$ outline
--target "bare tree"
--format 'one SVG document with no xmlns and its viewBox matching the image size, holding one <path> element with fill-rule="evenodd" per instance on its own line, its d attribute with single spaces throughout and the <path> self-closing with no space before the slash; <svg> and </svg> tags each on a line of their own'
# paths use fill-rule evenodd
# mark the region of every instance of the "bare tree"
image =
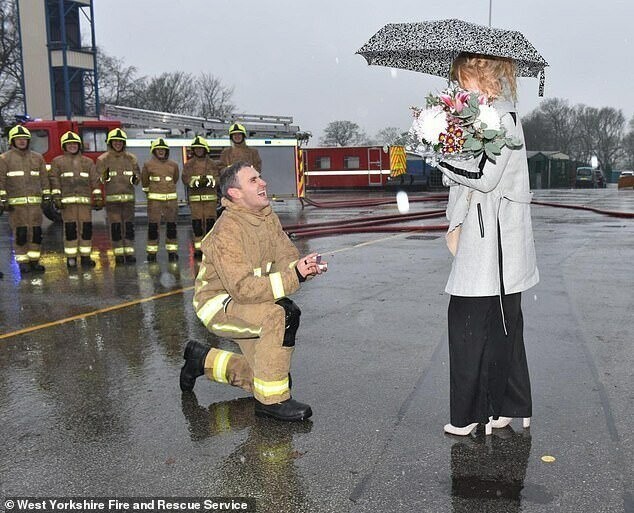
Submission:
<svg viewBox="0 0 634 513">
<path fill-rule="evenodd" d="M 324 130 L 324 135 L 319 142 L 326 146 L 347 146 L 362 145 L 367 142 L 367 138 L 365 134 L 356 123 L 349 121 L 343 120 L 330 122 Z"/>
<path fill-rule="evenodd" d="M 138 93 L 143 90 L 146 81 L 145 77 L 138 77 L 138 69 L 134 66 L 126 66 L 123 59 L 107 55 L 100 47 L 97 51 L 97 61 L 100 103 L 105 104 L 109 104 L 131 106 L 136 103 Z"/>
<path fill-rule="evenodd" d="M 623 159 L 622 164 L 628 169 L 634 169 L 634 118 L 633 116 L 629 123 L 629 132 L 623 137 L 622 144 L 623 153 L 622 155 Z"/>
<path fill-rule="evenodd" d="M 10 0 L 0 0 L 0 129 L 12 124 L 11 117 L 23 109 L 22 74 L 17 17 L 17 12 L 15 2 Z"/>
<path fill-rule="evenodd" d="M 197 110 L 198 100 L 198 95 L 195 78 L 189 73 L 179 71 L 177 72 L 163 73 L 156 77 L 152 77 L 148 80 L 146 85 L 136 93 L 134 102 L 130 106 L 151 110 L 168 112 L 172 113 L 188 115 L 195 115 Z"/>
<path fill-rule="evenodd" d="M 622 144 L 625 119 L 622 111 L 609 107 L 597 108 L 584 106 L 580 109 L 579 116 L 580 149 L 583 153 L 582 155 L 587 161 L 593 155 L 597 156 L 600 166 L 604 171 L 609 172 L 614 168 L 622 152 Z"/>
<path fill-rule="evenodd" d="M 201 73 L 196 81 L 200 100 L 199 115 L 206 118 L 223 118 L 235 111 L 235 106 L 232 102 L 234 87 L 225 86 L 219 78 L 207 73 Z"/>
<path fill-rule="evenodd" d="M 375 143 L 378 145 L 404 145 L 407 141 L 408 132 L 404 132 L 396 127 L 387 127 L 377 132 L 375 139 Z"/>
<path fill-rule="evenodd" d="M 523 118 L 522 123 L 524 128 L 526 148 L 530 150 L 541 151 L 559 151 L 569 155 L 576 153 L 578 144 L 579 107 L 570 107 L 567 101 L 559 98 L 553 98 L 544 101 L 540 106 Z"/>
</svg>

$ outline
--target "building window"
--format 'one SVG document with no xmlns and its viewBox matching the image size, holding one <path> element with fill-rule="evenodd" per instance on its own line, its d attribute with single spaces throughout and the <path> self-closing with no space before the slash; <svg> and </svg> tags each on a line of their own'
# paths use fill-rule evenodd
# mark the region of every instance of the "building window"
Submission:
<svg viewBox="0 0 634 513">
<path fill-rule="evenodd" d="M 330 157 L 317 157 L 315 160 L 315 168 L 319 170 L 330 169 L 331 166 Z"/>
<path fill-rule="evenodd" d="M 353 156 L 347 156 L 349 157 L 344 157 L 344 169 L 359 169 L 360 167 L 360 161 L 359 157 Z"/>
</svg>

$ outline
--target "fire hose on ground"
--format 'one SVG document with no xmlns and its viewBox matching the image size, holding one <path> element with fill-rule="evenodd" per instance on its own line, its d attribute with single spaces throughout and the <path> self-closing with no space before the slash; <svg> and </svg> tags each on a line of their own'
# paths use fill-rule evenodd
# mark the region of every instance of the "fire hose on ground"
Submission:
<svg viewBox="0 0 634 513">
<path fill-rule="evenodd" d="M 445 210 L 429 210 L 431 211 L 401 214 L 374 216 L 366 216 L 348 219 L 307 224 L 284 225 L 284 230 L 293 238 L 325 236 L 339 234 L 382 232 L 420 232 L 443 231 L 449 229 L 447 224 L 439 225 L 397 226 L 389 223 L 401 223 L 417 220 L 444 217 Z M 308 198 L 302 198 L 302 208 L 304 202 L 317 208 L 354 208 L 376 206 L 396 203 L 393 198 L 348 200 L 342 201 L 316 202 Z M 623 218 L 634 218 L 634 213 L 628 212 L 606 210 L 582 205 L 561 204 L 534 200 L 532 203 L 537 205 L 588 211 L 612 217 Z M 449 199 L 447 194 L 421 197 L 410 197 L 408 202 L 436 202 Z"/>
</svg>

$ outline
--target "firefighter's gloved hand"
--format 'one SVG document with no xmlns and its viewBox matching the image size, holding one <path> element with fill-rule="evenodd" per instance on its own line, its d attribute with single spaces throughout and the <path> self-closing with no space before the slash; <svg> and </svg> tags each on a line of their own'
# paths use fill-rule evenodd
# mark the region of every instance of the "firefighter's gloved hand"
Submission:
<svg viewBox="0 0 634 513">
<path fill-rule="evenodd" d="M 101 210 L 104 206 L 104 201 L 102 197 L 101 196 L 97 196 L 93 198 L 93 206 L 94 210 Z"/>
<path fill-rule="evenodd" d="M 198 187 L 199 185 L 199 177 L 195 176 L 191 178 L 189 182 L 189 187 L 191 188 Z"/>
<path fill-rule="evenodd" d="M 58 209 L 63 209 L 64 207 L 64 205 L 62 201 L 61 195 L 55 194 L 57 195 L 53 195 L 53 202 L 54 206 Z"/>
<path fill-rule="evenodd" d="M 6 209 L 8 212 L 8 201 L 6 197 L 4 196 L 0 198 L 0 213 L 5 211 Z"/>
<path fill-rule="evenodd" d="M 43 193 L 42 198 L 41 208 L 44 209 L 48 207 L 52 206 L 52 195 L 50 194 L 44 194 Z"/>
<path fill-rule="evenodd" d="M 137 185 L 140 181 L 138 174 L 133 174 L 130 178 L 130 184 L 133 185 Z"/>
<path fill-rule="evenodd" d="M 207 175 L 206 178 L 206 182 L 205 186 L 208 187 L 215 187 L 215 180 L 213 176 L 209 175 Z"/>
<path fill-rule="evenodd" d="M 107 167 L 103 175 L 102 180 L 103 183 L 109 182 L 111 180 L 110 169 L 108 168 Z"/>
</svg>

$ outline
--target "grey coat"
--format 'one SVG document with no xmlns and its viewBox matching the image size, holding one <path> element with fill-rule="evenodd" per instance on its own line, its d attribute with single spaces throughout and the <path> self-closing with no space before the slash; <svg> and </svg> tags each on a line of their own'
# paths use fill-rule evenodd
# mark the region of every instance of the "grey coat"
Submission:
<svg viewBox="0 0 634 513">
<path fill-rule="evenodd" d="M 445 159 L 438 165 L 445 177 L 456 183 L 450 187 L 447 217 L 450 221 L 449 232 L 461 225 L 460 240 L 445 291 L 453 295 L 478 297 L 499 295 L 501 291 L 498 249 L 498 226 L 502 252 L 502 271 L 505 294 L 523 292 L 539 282 L 539 274 L 537 269 L 530 211 L 531 194 L 529 188 L 529 175 L 522 126 L 512 103 L 498 101 L 493 106 L 497 109 L 508 137 L 514 136 L 522 141 L 522 148 L 511 150 L 505 146 L 495 163 L 483 158 L 465 160 Z"/>
</svg>

